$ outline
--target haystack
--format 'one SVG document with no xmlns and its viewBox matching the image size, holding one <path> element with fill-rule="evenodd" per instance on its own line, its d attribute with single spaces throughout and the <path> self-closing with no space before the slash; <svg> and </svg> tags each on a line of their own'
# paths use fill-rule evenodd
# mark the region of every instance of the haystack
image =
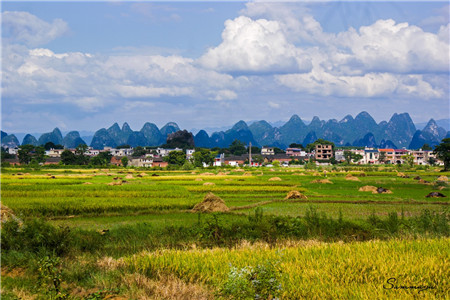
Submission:
<svg viewBox="0 0 450 300">
<path fill-rule="evenodd" d="M 432 184 L 428 181 L 421 179 L 418 181 L 418 183 L 427 185 L 431 185 Z"/>
<path fill-rule="evenodd" d="M 296 190 L 292 190 L 294 191 L 290 191 L 284 199 L 286 200 L 293 199 L 307 199 L 307 197 L 298 191 Z"/>
<path fill-rule="evenodd" d="M 316 179 L 318 180 L 314 180 L 309 183 L 314 183 L 329 184 L 333 184 L 333 182 L 332 182 L 328 179 Z"/>
<path fill-rule="evenodd" d="M 206 172 L 205 173 L 201 173 L 200 175 L 205 176 L 214 176 L 215 174 L 214 173 Z"/>
<path fill-rule="evenodd" d="M 196 178 L 195 181 L 203 181 L 203 179 L 201 178 Z"/>
<path fill-rule="evenodd" d="M 372 194 L 392 194 L 392 191 L 389 190 L 381 187 L 379 187 L 374 191 L 373 190 Z"/>
<path fill-rule="evenodd" d="M 320 173 L 316 172 L 315 173 L 314 171 L 313 176 L 320 176 Z"/>
<path fill-rule="evenodd" d="M 206 182 L 202 184 L 205 186 L 213 186 L 216 184 L 212 182 Z"/>
<path fill-rule="evenodd" d="M 225 212 L 229 211 L 229 209 L 226 205 L 224 200 L 210 192 L 210 193 L 206 194 L 202 202 L 196 204 L 192 210 L 192 212 Z"/>
<path fill-rule="evenodd" d="M 448 182 L 448 177 L 443 175 L 443 176 L 438 177 L 437 180 L 437 181 L 441 181 Z"/>
<path fill-rule="evenodd" d="M 375 192 L 377 191 L 377 187 L 368 185 L 364 186 L 360 188 L 359 187 L 359 191 L 364 192 Z"/>
<path fill-rule="evenodd" d="M 87 185 L 91 185 L 93 183 L 89 182 L 85 182 L 82 184 Z"/>
<path fill-rule="evenodd" d="M 138 175 L 142 176 L 146 176 L 147 174 L 143 172 Z"/>
<path fill-rule="evenodd" d="M 127 179 L 133 179 L 133 175 L 129 174 L 124 178 Z"/>
<path fill-rule="evenodd" d="M 347 174 L 349 175 L 346 175 L 345 179 L 351 181 L 360 181 L 360 179 L 356 177 L 351 175 L 352 174 Z"/>
<path fill-rule="evenodd" d="M 233 171 L 237 172 L 245 172 L 245 170 L 240 168 L 239 168 Z"/>
<path fill-rule="evenodd" d="M 113 186 L 118 185 L 122 185 L 122 181 L 114 181 L 109 183 L 106 185 Z"/>
<path fill-rule="evenodd" d="M 248 172 L 246 172 L 241 176 L 252 176 L 252 173 Z"/>
<path fill-rule="evenodd" d="M 268 180 L 269 181 L 282 181 L 282 179 L 278 177 L 273 177 Z"/>
<path fill-rule="evenodd" d="M 409 176 L 404 174 L 405 173 L 399 172 L 397 174 L 398 177 L 405 178 L 411 178 Z"/>
</svg>

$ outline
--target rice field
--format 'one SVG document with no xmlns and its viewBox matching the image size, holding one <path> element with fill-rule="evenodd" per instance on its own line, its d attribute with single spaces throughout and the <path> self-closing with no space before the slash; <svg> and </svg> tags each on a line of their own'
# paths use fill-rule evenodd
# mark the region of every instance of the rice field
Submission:
<svg viewBox="0 0 450 300">
<path fill-rule="evenodd" d="M 225 292 L 230 286 L 248 290 L 255 294 L 260 293 L 253 281 L 243 280 L 253 270 L 251 278 L 260 276 L 267 262 L 274 266 L 270 279 L 280 286 L 269 295 L 283 299 L 448 299 L 450 295 L 448 216 L 449 193 L 447 173 L 436 170 L 403 170 L 399 174 L 394 168 L 344 169 L 305 170 L 301 168 L 255 169 L 238 170 L 229 168 L 182 171 L 119 169 L 40 169 L 2 168 L 1 191 L 2 208 L 7 207 L 22 221 L 39 218 L 54 228 L 64 250 L 56 267 L 66 299 L 202 299 L 252 299 L 256 297 Z M 36 266 L 44 255 L 51 255 L 53 245 L 43 250 L 38 224 L 22 241 L 39 237 L 36 250 L 20 249 L 14 245 L 2 254 L 2 299 L 48 299 L 50 294 L 36 286 Z M 223 199 L 229 211 L 225 213 L 203 214 L 190 212 L 210 192 Z M 391 192 L 382 194 L 358 191 L 365 186 L 383 187 Z M 296 199 L 285 199 L 290 191 L 297 191 L 306 197 Z M 426 198 L 431 191 L 443 194 L 444 198 Z M 343 233 L 333 231 L 332 226 L 341 226 Z M 170 287 L 163 291 L 160 286 Z"/>
</svg>

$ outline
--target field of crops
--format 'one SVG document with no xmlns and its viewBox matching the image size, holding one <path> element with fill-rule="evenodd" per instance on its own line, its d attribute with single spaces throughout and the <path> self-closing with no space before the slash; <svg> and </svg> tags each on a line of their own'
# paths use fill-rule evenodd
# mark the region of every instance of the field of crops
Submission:
<svg viewBox="0 0 450 300">
<path fill-rule="evenodd" d="M 381 299 L 421 297 L 431 299 L 449 298 L 449 202 L 448 173 L 427 169 L 397 170 L 393 168 L 329 168 L 307 171 L 301 168 L 203 169 L 180 171 L 121 169 L 39 169 L 3 168 L 1 176 L 2 211 L 7 208 L 23 224 L 2 226 L 2 298 L 9 299 L 54 297 L 58 293 L 69 299 L 101 299 L 108 296 L 120 299 L 203 299 L 224 298 L 246 299 L 260 293 L 285 299 L 319 299 L 330 298 Z M 225 213 L 192 213 L 192 209 L 209 192 L 223 199 L 229 211 Z M 262 291 L 244 276 L 268 278 L 279 285 Z M 52 295 L 46 294 L 50 289 L 43 279 L 57 275 L 61 285 Z M 394 285 L 385 281 L 395 277 L 399 286 L 426 285 L 429 289 L 401 288 L 384 289 Z M 49 275 L 37 267 L 47 257 L 57 274 Z M 382 187 L 391 193 L 377 193 L 358 191 L 365 186 Z M 303 198 L 285 199 L 291 190 L 301 192 Z M 432 192 L 440 193 L 444 198 L 425 197 Z M 249 293 L 238 294 L 236 287 Z M 163 291 L 160 286 L 172 286 Z"/>
</svg>

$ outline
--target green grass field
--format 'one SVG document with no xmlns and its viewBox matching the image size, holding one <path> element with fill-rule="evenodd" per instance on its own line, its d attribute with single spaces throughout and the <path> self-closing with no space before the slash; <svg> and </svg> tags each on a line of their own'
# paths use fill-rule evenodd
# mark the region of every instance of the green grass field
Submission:
<svg viewBox="0 0 450 300">
<path fill-rule="evenodd" d="M 1 176 L 2 206 L 11 210 L 25 225 L 6 224 L 2 229 L 2 299 L 45 299 L 59 295 L 68 299 L 99 299 L 109 296 L 119 299 L 204 299 L 223 298 L 248 299 L 248 295 L 233 294 L 227 288 L 236 284 L 250 293 L 263 292 L 247 282 L 241 273 L 230 279 L 230 263 L 239 270 L 247 266 L 266 274 L 258 266 L 266 261 L 277 262 L 277 267 L 267 274 L 283 288 L 272 292 L 284 299 L 331 299 L 338 298 L 371 299 L 414 298 L 439 299 L 449 297 L 449 246 L 449 183 L 442 178 L 450 174 L 436 170 L 403 170 L 403 178 L 392 168 L 377 170 L 373 167 L 345 170 L 328 168 L 325 172 L 291 168 L 267 169 L 248 169 L 242 172 L 231 169 L 211 169 L 187 171 L 116 169 L 50 169 L 32 170 L 16 168 L 3 168 Z M 227 213 L 204 214 L 192 213 L 191 209 L 209 192 L 221 197 L 230 209 Z M 398 278 L 399 282 L 409 285 L 424 284 L 435 287 L 421 292 L 414 289 L 387 290 L 382 287 L 390 277 Z M 367 185 L 389 189 L 392 193 L 379 195 L 358 190 Z M 293 190 L 301 192 L 307 199 L 284 199 Z M 56 275 L 59 279 L 58 289 L 48 287 L 48 281 Z M 441 192 L 445 198 L 425 198 L 431 192 Z M 38 266 L 47 264 L 56 267 L 47 272 Z M 320 179 L 327 179 L 332 183 L 314 183 Z M 161 286 L 173 286 L 168 290 L 161 290 Z M 350 173 L 358 179 L 347 180 Z M 416 175 L 427 182 L 415 180 Z M 122 185 L 110 185 L 120 181 Z M 36 217 L 42 221 L 33 223 Z"/>
</svg>

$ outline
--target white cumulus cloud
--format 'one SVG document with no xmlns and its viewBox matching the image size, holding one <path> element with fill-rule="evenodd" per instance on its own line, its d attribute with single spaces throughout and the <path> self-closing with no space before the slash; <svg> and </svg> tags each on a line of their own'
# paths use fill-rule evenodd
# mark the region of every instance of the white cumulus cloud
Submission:
<svg viewBox="0 0 450 300">
<path fill-rule="evenodd" d="M 223 41 L 219 46 L 209 49 L 198 61 L 200 65 L 206 68 L 213 69 L 225 72 L 259 73 L 288 72 L 305 72 L 311 70 L 311 64 L 308 56 L 292 44 L 287 41 L 277 21 L 269 21 L 265 19 L 253 20 L 244 16 L 225 21 L 225 28 L 222 34 Z"/>
</svg>

